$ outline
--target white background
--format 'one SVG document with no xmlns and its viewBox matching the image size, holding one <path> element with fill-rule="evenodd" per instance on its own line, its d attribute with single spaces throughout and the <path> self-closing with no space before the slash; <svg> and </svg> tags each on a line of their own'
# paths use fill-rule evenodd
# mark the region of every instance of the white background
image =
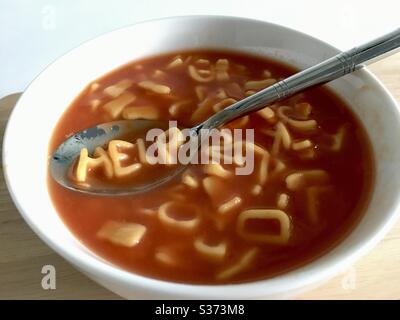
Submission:
<svg viewBox="0 0 400 320">
<path fill-rule="evenodd" d="M 347 49 L 396 28 L 400 27 L 400 0 L 278 0 L 124 0 L 0 0 L 0 97 L 23 90 L 29 83 L 45 66 L 64 53 L 82 42 L 102 33 L 139 21 L 176 15 L 205 14 L 240 16 L 269 21 L 290 27 L 324 40 L 341 49 Z"/>
</svg>

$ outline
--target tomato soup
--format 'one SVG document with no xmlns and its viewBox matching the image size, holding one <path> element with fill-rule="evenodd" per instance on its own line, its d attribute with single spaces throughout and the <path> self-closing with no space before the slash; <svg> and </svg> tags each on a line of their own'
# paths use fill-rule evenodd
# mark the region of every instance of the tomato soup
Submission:
<svg viewBox="0 0 400 320">
<path fill-rule="evenodd" d="M 362 216 L 371 192 L 374 174 L 374 166 L 368 138 L 362 126 L 344 102 L 326 88 L 318 87 L 271 105 L 259 111 L 238 119 L 225 126 L 226 129 L 253 129 L 254 141 L 248 144 L 254 152 L 254 168 L 250 175 L 236 175 L 235 168 L 243 165 L 233 156 L 231 163 L 213 163 L 190 165 L 184 173 L 171 183 L 141 194 L 129 196 L 100 196 L 84 194 L 66 189 L 49 177 L 49 190 L 54 206 L 64 222 L 76 237 L 96 254 L 113 264 L 131 272 L 152 278 L 185 283 L 210 284 L 237 283 L 269 278 L 305 264 L 327 252 L 343 239 Z M 190 128 L 237 101 L 255 93 L 294 73 L 295 69 L 275 61 L 238 52 L 211 50 L 198 50 L 161 55 L 130 63 L 90 83 L 67 109 L 55 127 L 50 146 L 51 154 L 61 142 L 74 133 L 104 122 L 125 119 L 177 120 L 178 128 Z M 91 183 L 97 179 L 106 179 L 111 183 L 156 176 L 164 166 L 149 164 L 143 150 L 143 141 L 113 140 L 105 148 L 99 147 L 92 155 L 83 149 L 74 172 L 78 183 Z M 171 135 L 179 136 L 180 132 L 177 128 Z M 222 151 L 214 148 L 210 153 Z"/>
</svg>

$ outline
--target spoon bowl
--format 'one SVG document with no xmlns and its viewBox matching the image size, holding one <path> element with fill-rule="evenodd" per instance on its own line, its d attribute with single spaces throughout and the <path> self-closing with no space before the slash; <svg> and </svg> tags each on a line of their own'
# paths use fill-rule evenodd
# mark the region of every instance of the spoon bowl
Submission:
<svg viewBox="0 0 400 320">
<path fill-rule="evenodd" d="M 144 181 L 139 179 L 131 180 L 127 183 L 122 184 L 108 183 L 105 179 L 97 180 L 95 184 L 88 185 L 76 182 L 71 176 L 71 172 L 82 148 L 87 148 L 89 153 L 92 154 L 96 147 L 101 147 L 106 148 L 110 140 L 119 140 L 128 137 L 133 137 L 137 138 L 144 137 L 148 131 L 155 128 L 165 130 L 168 128 L 168 122 L 152 120 L 137 119 L 139 120 L 124 120 L 109 122 L 92 127 L 79 132 L 71 136 L 62 143 L 58 147 L 52 155 L 50 161 L 50 171 L 53 178 L 61 185 L 69 189 L 85 193 L 105 195 L 125 195 L 141 193 L 166 183 L 175 177 L 183 170 L 183 166 L 176 166 L 169 170 L 160 170 L 161 175 L 154 181 Z"/>
</svg>

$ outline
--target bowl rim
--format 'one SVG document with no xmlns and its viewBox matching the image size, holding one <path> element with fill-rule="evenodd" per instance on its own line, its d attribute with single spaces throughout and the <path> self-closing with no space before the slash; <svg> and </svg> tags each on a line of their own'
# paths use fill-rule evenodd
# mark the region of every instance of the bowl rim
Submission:
<svg viewBox="0 0 400 320">
<path fill-rule="evenodd" d="M 19 98 L 9 117 L 4 134 L 2 156 L 5 181 L 12 199 L 20 214 L 34 232 L 50 247 L 65 259 L 83 271 L 90 277 L 109 279 L 113 280 L 117 283 L 128 283 L 139 289 L 150 290 L 154 293 L 167 295 L 176 294 L 182 297 L 189 296 L 196 299 L 200 298 L 215 299 L 221 298 L 242 299 L 255 298 L 267 295 L 281 295 L 289 291 L 311 286 L 334 275 L 338 270 L 348 267 L 380 241 L 395 222 L 400 212 L 400 198 L 398 198 L 390 216 L 379 229 L 369 234 L 365 240 L 352 246 L 351 250 L 345 250 L 333 260 L 325 261 L 319 261 L 321 257 L 325 256 L 329 251 L 305 264 L 274 277 L 249 282 L 230 284 L 188 284 L 156 279 L 127 271 L 103 261 L 88 253 L 81 250 L 76 254 L 70 252 L 64 248 L 62 244 L 54 242 L 35 222 L 28 208 L 23 207 L 19 201 L 12 179 L 8 171 L 8 165 L 5 155 L 11 148 L 11 137 L 9 133 L 11 124 L 17 121 L 15 114 L 21 106 L 20 102 L 29 90 L 32 84 L 38 80 L 48 68 L 72 52 L 77 51 L 84 45 L 129 28 L 134 28 L 138 25 L 149 24 L 161 21 L 185 20 L 201 19 L 205 20 L 212 19 L 241 22 L 245 21 L 267 27 L 268 25 L 299 36 L 315 41 L 336 52 L 341 52 L 337 48 L 315 37 L 288 27 L 265 21 L 241 17 L 218 15 L 181 15 L 142 21 L 121 27 L 97 36 L 81 43 L 54 60 L 33 79 Z M 380 90 L 390 103 L 391 107 L 396 109 L 399 114 L 399 107 L 397 102 L 388 90 L 377 77 L 365 67 L 357 71 L 359 75 L 369 80 L 375 84 L 374 90 Z M 342 241 L 346 239 L 354 231 L 352 230 Z M 334 246 L 340 246 L 340 242 Z M 64 227 L 70 229 L 63 223 Z M 287 285 L 282 285 L 284 281 Z"/>
</svg>

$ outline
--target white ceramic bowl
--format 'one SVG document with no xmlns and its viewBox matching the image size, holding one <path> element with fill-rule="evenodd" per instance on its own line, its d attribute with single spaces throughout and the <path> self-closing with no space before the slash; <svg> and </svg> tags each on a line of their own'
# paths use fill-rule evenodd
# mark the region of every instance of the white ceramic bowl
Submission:
<svg viewBox="0 0 400 320">
<path fill-rule="evenodd" d="M 343 98 L 362 121 L 372 142 L 376 165 L 376 181 L 371 202 L 362 220 L 346 239 L 325 255 L 302 267 L 271 279 L 235 285 L 188 285 L 156 280 L 127 272 L 98 257 L 79 242 L 64 225 L 54 208 L 47 191 L 47 169 L 48 145 L 54 127 L 64 110 L 90 81 L 129 61 L 156 54 L 190 48 L 230 48 L 275 58 L 300 68 L 304 68 L 336 54 L 338 50 L 323 42 L 298 32 L 273 24 L 240 18 L 212 16 L 189 16 L 150 21 L 123 28 L 99 37 L 84 44 L 66 54 L 53 63 L 34 80 L 19 100 L 9 120 L 4 140 L 3 161 L 7 184 L 15 204 L 31 228 L 51 247 L 80 270 L 105 287 L 126 298 L 173 298 L 177 299 L 218 298 L 285 298 L 318 284 L 347 267 L 379 241 L 391 226 L 399 212 L 400 188 L 400 150 L 397 143 L 400 136 L 400 115 L 395 101 L 377 79 L 368 71 L 364 69 L 331 83 L 330 87 Z"/>
</svg>

